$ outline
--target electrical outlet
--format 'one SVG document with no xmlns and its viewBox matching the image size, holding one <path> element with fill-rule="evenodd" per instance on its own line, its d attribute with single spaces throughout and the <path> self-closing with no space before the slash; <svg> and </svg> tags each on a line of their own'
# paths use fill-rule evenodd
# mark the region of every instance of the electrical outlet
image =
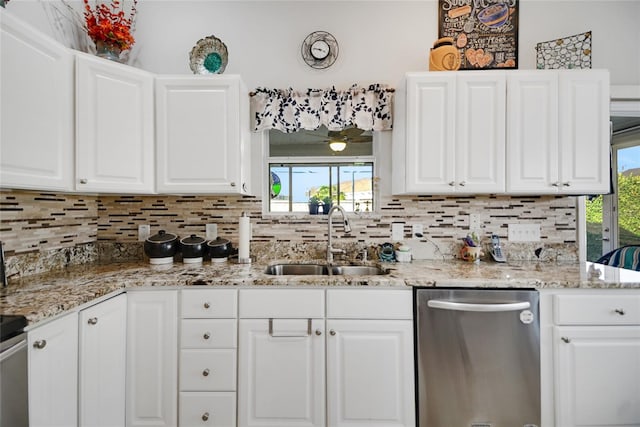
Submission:
<svg viewBox="0 0 640 427">
<path fill-rule="evenodd" d="M 399 222 L 395 222 L 393 223 L 392 224 L 392 241 L 397 242 L 401 242 L 404 238 L 404 227 L 405 223 Z"/>
<path fill-rule="evenodd" d="M 419 239 L 423 237 L 424 233 L 423 224 L 413 224 L 412 227 L 412 238 L 415 239 Z"/>
<path fill-rule="evenodd" d="M 469 217 L 469 230 L 472 231 L 480 231 L 482 228 L 483 224 L 478 214 L 470 214 Z"/>
<path fill-rule="evenodd" d="M 138 241 L 145 241 L 150 235 L 150 225 L 148 224 L 140 224 L 138 227 Z"/>
<path fill-rule="evenodd" d="M 205 227 L 206 239 L 209 240 L 215 240 L 218 236 L 217 224 L 206 224 Z"/>
<path fill-rule="evenodd" d="M 508 240 L 512 242 L 535 242 L 540 241 L 540 224 L 508 224 Z"/>
</svg>

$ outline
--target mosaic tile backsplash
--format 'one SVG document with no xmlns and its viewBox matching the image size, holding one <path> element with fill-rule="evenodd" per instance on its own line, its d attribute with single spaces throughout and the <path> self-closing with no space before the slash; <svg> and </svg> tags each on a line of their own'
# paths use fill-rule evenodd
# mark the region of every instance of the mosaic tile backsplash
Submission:
<svg viewBox="0 0 640 427">
<path fill-rule="evenodd" d="M 152 234 L 161 229 L 183 236 L 193 234 L 205 236 L 205 224 L 217 223 L 219 236 L 237 242 L 239 217 L 244 210 L 252 217 L 253 235 L 251 246 L 252 257 L 304 252 L 306 246 L 314 253 L 321 253 L 322 244 L 327 238 L 327 216 L 261 216 L 261 198 L 237 196 L 131 196 L 58 194 L 5 190 L 0 193 L 0 239 L 3 243 L 9 272 L 24 269 L 24 264 L 31 265 L 32 272 L 50 268 L 55 264 L 93 261 L 112 258 L 120 260 L 142 257 L 142 244 L 137 241 L 138 224 L 150 224 Z M 379 213 L 351 215 L 352 234 L 345 235 L 336 223 L 333 234 L 336 244 L 356 248 L 372 247 L 391 240 L 391 223 L 404 222 L 404 239 L 411 239 L 411 226 L 415 223 L 424 224 L 424 238 L 414 240 L 437 247 L 437 256 L 455 257 L 461 239 L 469 232 L 468 216 L 471 212 L 480 218 L 485 242 L 492 233 L 498 234 L 512 257 L 525 259 L 540 255 L 540 248 L 544 248 L 544 258 L 551 260 L 577 261 L 575 197 L 540 196 L 526 197 L 492 196 L 446 197 L 438 196 L 381 197 Z M 508 223 L 540 223 L 542 241 L 528 244 L 518 244 L 506 242 Z M 39 266 L 37 259 L 50 259 Z"/>
</svg>

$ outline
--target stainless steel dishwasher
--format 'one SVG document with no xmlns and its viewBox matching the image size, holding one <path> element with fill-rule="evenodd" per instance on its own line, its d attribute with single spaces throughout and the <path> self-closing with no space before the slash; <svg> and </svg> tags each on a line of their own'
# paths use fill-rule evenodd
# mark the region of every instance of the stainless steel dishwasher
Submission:
<svg viewBox="0 0 640 427">
<path fill-rule="evenodd" d="M 538 292 L 534 290 L 447 288 L 416 288 L 414 292 L 417 390 L 417 418 L 419 427 L 536 427 L 540 425 L 540 369 Z"/>
<path fill-rule="evenodd" d="M 25 316 L 10 316 L 0 315 L 0 427 L 28 427 L 28 373 L 27 368 L 28 358 L 26 333 L 22 332 L 26 324 Z"/>
</svg>

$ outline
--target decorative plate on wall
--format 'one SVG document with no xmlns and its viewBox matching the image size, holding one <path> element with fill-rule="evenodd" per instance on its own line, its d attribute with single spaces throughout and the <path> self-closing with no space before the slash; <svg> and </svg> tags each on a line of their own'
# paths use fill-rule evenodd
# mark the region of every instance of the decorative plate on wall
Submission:
<svg viewBox="0 0 640 427">
<path fill-rule="evenodd" d="M 212 35 L 199 40 L 190 52 L 190 67 L 194 74 L 220 74 L 224 72 L 228 62 L 228 53 L 226 45 L 219 39 Z"/>
<path fill-rule="evenodd" d="M 332 65 L 337 59 L 339 50 L 337 41 L 333 35 L 325 31 L 315 31 L 306 37 L 302 44 L 301 53 L 303 60 L 311 67 L 317 69 L 323 69 Z"/>
<path fill-rule="evenodd" d="M 592 42 L 591 31 L 583 33 L 554 40 L 538 43 L 536 46 L 536 68 L 541 69 L 591 69 L 591 56 Z"/>
</svg>

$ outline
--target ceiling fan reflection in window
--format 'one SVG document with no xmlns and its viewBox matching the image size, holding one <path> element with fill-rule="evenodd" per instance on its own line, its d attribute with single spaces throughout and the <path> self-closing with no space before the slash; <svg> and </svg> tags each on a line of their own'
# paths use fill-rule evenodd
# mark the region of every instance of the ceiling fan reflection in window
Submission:
<svg viewBox="0 0 640 427">
<path fill-rule="evenodd" d="M 369 134 L 364 134 L 365 131 L 358 128 L 352 127 L 337 131 L 328 130 L 327 136 L 310 133 L 306 134 L 317 138 L 321 138 L 328 143 L 331 150 L 338 152 L 343 151 L 349 143 L 368 143 L 372 142 L 372 136 Z"/>
</svg>

